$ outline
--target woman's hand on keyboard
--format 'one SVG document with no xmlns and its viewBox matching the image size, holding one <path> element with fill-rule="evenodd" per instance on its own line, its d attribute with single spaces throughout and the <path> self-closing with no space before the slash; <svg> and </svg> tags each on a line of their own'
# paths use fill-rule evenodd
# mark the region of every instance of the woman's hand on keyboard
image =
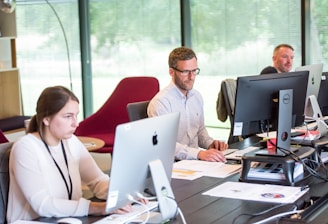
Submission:
<svg viewBox="0 0 328 224">
<path fill-rule="evenodd" d="M 129 204 L 119 209 L 109 213 L 107 212 L 106 211 L 106 202 L 90 202 L 89 209 L 89 215 L 100 215 L 117 214 L 123 214 L 132 211 L 132 207 L 131 204 Z"/>
<path fill-rule="evenodd" d="M 109 213 L 106 212 L 106 202 L 90 202 L 89 209 L 89 215 L 100 215 L 117 214 L 122 214 L 127 213 L 132 211 L 132 206 L 133 205 L 129 204 L 121 208 Z M 148 204 L 148 200 L 146 199 L 140 199 L 140 203 Z"/>
<path fill-rule="evenodd" d="M 131 204 L 129 204 L 119 209 L 114 211 L 115 212 L 111 212 L 111 214 L 122 214 L 127 213 L 132 211 L 132 207 Z"/>
<path fill-rule="evenodd" d="M 132 211 L 132 206 L 133 205 L 129 204 L 111 213 L 114 214 L 122 214 L 127 213 Z M 146 199 L 140 199 L 140 201 L 139 202 L 135 202 L 135 203 L 139 203 L 140 205 L 140 203 L 147 204 L 148 202 L 148 200 Z"/>
</svg>

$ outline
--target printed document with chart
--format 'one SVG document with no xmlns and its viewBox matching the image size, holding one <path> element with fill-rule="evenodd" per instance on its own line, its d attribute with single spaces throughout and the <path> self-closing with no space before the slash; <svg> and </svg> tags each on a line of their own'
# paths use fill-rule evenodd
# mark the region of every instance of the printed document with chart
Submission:
<svg viewBox="0 0 328 224">
<path fill-rule="evenodd" d="M 179 179 L 184 179 L 193 180 L 198 178 L 202 176 L 207 176 L 220 178 L 224 178 L 235 173 L 240 171 L 242 165 L 238 164 L 227 164 L 220 162 L 210 162 L 198 160 L 183 160 L 173 164 L 172 178 Z"/>
</svg>

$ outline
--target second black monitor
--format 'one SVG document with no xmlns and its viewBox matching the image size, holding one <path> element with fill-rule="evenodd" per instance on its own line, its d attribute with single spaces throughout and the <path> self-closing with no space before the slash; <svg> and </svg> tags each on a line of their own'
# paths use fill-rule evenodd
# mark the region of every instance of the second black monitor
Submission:
<svg viewBox="0 0 328 224">
<path fill-rule="evenodd" d="M 262 75 L 239 77 L 237 80 L 237 89 L 235 103 L 234 126 L 234 136 L 248 136 L 269 131 L 275 131 L 277 127 L 277 98 L 280 90 L 289 89 L 293 89 L 292 127 L 303 125 L 304 119 L 304 110 L 307 88 L 309 71 L 299 71 L 295 72 Z"/>
</svg>

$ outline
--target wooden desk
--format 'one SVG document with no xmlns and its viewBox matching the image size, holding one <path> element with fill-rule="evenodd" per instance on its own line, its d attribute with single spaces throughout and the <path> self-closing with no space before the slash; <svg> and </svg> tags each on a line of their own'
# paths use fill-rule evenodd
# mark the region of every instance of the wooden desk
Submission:
<svg viewBox="0 0 328 224">
<path fill-rule="evenodd" d="M 77 136 L 79 139 L 85 146 L 90 152 L 95 151 L 101 148 L 105 145 L 105 142 L 103 140 L 96 138 L 91 137 Z"/>
</svg>

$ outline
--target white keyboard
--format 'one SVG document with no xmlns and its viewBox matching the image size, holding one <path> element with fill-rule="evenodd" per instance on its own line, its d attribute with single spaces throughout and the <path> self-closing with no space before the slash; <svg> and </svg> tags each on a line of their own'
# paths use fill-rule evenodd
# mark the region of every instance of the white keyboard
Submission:
<svg viewBox="0 0 328 224">
<path fill-rule="evenodd" d="M 114 214 L 104 217 L 106 218 L 101 219 L 96 222 L 93 223 L 98 224 L 123 224 L 131 222 L 134 220 L 137 220 L 139 216 L 158 207 L 158 202 L 156 201 L 149 201 L 147 204 L 143 205 L 137 204 L 133 204 L 132 207 L 132 211 L 128 213 L 120 214 Z"/>
<path fill-rule="evenodd" d="M 221 151 L 224 156 L 225 156 L 234 152 L 238 150 L 239 149 L 227 149 L 222 151 Z"/>
<path fill-rule="evenodd" d="M 235 150 L 235 151 L 231 153 L 226 155 L 226 159 L 239 160 L 241 160 L 243 155 L 246 153 L 252 152 L 252 151 L 260 149 L 258 148 L 260 147 L 255 147 L 249 146 L 251 147 L 248 147 L 244 149 L 239 150 Z"/>
</svg>

